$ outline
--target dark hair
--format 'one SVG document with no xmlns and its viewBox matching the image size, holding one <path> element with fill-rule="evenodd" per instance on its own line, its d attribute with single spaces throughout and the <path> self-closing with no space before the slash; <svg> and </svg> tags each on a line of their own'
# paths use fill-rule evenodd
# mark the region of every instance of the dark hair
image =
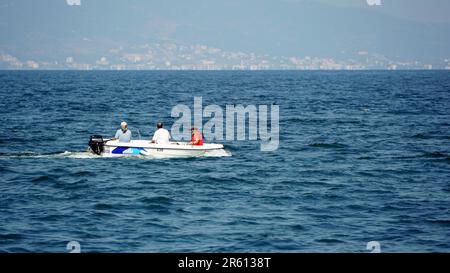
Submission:
<svg viewBox="0 0 450 273">
<path fill-rule="evenodd" d="M 163 128 L 163 123 L 162 122 L 158 122 L 157 125 L 156 125 L 158 129 Z"/>
</svg>

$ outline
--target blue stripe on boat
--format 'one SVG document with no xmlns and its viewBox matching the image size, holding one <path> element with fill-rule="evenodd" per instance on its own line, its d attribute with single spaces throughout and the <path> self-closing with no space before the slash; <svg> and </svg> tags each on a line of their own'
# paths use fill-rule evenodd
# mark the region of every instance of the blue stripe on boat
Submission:
<svg viewBox="0 0 450 273">
<path fill-rule="evenodd" d="M 117 147 L 113 149 L 111 153 L 114 154 L 134 154 L 138 155 L 143 149 L 144 148 L 140 148 L 122 147 Z"/>
</svg>

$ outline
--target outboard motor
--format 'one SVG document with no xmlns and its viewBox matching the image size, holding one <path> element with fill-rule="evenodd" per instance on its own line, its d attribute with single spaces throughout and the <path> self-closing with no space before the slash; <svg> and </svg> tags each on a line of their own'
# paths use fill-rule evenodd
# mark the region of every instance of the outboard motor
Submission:
<svg viewBox="0 0 450 273">
<path fill-rule="evenodd" d="M 104 141 L 102 136 L 98 135 L 93 135 L 90 137 L 89 146 L 92 152 L 98 155 L 102 155 L 101 154 L 104 150 Z"/>
</svg>

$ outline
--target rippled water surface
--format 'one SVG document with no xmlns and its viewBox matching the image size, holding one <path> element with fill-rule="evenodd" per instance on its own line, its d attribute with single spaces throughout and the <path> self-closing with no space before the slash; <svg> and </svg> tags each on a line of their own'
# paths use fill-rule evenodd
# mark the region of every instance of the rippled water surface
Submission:
<svg viewBox="0 0 450 273">
<path fill-rule="evenodd" d="M 5 72 L 0 72 L 0 115 L 3 127 L 0 134 L 0 251 L 15 252 L 66 252 L 66 243 L 76 239 L 84 252 L 182 252 L 186 251 L 229 252 L 366 252 L 367 241 L 379 241 L 383 252 L 450 252 L 450 72 L 441 71 L 391 72 L 76 72 Z M 85 153 L 89 135 L 96 133 L 111 137 L 122 120 L 127 120 L 136 138 L 138 128 L 143 139 L 151 136 L 156 120 L 163 120 L 169 128 L 174 121 L 170 116 L 172 107 L 181 103 L 193 107 L 193 96 L 203 96 L 203 105 L 250 104 L 278 104 L 280 108 L 281 147 L 273 152 L 261 152 L 259 141 L 222 141 L 231 156 L 182 159 L 100 158 Z"/>
</svg>

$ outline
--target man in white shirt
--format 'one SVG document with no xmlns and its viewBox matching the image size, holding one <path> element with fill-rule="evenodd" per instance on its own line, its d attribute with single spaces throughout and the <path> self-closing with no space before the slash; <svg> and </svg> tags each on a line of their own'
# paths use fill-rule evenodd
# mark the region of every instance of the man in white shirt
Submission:
<svg viewBox="0 0 450 273">
<path fill-rule="evenodd" d="M 157 125 L 157 129 L 154 134 L 151 142 L 153 143 L 160 144 L 169 144 L 169 141 L 171 137 L 169 131 L 163 128 L 163 124 L 162 122 L 158 122 Z"/>
</svg>

